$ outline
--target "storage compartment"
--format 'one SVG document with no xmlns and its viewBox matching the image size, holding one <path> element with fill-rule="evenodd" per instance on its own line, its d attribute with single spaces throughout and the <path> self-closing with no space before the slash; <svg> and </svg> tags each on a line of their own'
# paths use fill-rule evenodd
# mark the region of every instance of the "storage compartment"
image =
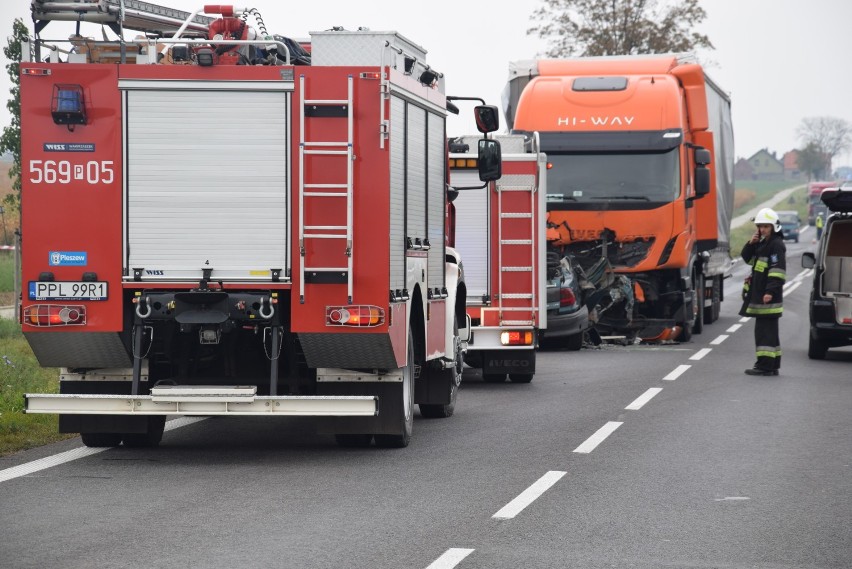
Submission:
<svg viewBox="0 0 852 569">
<path fill-rule="evenodd" d="M 427 50 L 394 31 L 342 31 L 318 31 L 310 32 L 312 65 L 317 66 L 373 66 L 388 65 L 401 71 L 404 70 L 404 56 L 416 58 L 421 64 L 425 62 Z M 389 43 L 391 49 L 386 49 L 385 42 Z M 399 50 L 405 52 L 400 55 Z"/>
</svg>

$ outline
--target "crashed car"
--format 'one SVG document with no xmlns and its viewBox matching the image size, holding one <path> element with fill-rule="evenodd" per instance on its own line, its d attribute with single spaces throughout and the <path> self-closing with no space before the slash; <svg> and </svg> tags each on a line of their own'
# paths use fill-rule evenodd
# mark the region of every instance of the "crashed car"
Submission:
<svg viewBox="0 0 852 569">
<path fill-rule="evenodd" d="M 583 347 L 584 335 L 590 325 L 588 309 L 585 303 L 585 291 L 582 285 L 583 278 L 578 265 L 569 255 L 561 257 L 556 253 L 550 251 L 547 255 L 547 282 L 546 286 L 547 302 L 547 327 L 543 334 L 544 345 L 551 347 L 563 347 L 569 350 L 579 350 Z"/>
</svg>

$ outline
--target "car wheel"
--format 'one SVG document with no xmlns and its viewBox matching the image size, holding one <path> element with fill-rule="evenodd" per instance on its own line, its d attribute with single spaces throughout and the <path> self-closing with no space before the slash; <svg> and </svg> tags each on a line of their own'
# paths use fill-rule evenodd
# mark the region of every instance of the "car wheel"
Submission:
<svg viewBox="0 0 852 569">
<path fill-rule="evenodd" d="M 569 336 L 566 338 L 565 345 L 566 349 L 570 351 L 576 351 L 582 349 L 583 345 L 583 334 L 582 332 Z"/>
<path fill-rule="evenodd" d="M 823 342 L 815 338 L 813 332 L 809 333 L 808 353 L 808 357 L 811 359 L 821 360 L 825 359 L 828 348 Z"/>
</svg>

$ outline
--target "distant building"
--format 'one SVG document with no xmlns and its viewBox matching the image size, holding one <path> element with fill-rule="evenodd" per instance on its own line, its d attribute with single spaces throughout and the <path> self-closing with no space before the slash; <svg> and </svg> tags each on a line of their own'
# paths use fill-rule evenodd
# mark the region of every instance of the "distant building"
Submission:
<svg viewBox="0 0 852 569">
<path fill-rule="evenodd" d="M 775 152 L 771 153 L 765 148 L 757 152 L 749 158 L 747 160 L 752 170 L 751 180 L 783 180 L 785 176 L 785 170 L 784 163 L 776 157 Z"/>
<path fill-rule="evenodd" d="M 798 164 L 799 151 L 794 149 L 785 153 L 783 156 L 782 161 L 784 169 L 784 180 L 803 181 L 807 178 L 806 174 L 801 171 Z"/>
<path fill-rule="evenodd" d="M 735 179 L 740 180 L 753 180 L 753 170 L 748 160 L 744 158 L 741 158 L 736 161 L 734 172 Z"/>
</svg>

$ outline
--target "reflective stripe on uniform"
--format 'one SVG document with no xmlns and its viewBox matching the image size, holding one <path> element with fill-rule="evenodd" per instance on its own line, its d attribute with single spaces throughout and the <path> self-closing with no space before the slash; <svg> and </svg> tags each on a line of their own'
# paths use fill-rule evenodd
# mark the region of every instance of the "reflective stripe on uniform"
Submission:
<svg viewBox="0 0 852 569">
<path fill-rule="evenodd" d="M 781 314 L 783 311 L 783 305 L 779 303 L 774 304 L 749 304 L 745 311 L 749 315 L 768 315 Z"/>
<path fill-rule="evenodd" d="M 782 269 L 777 268 L 773 268 L 769 270 L 767 276 L 770 278 L 777 278 L 786 281 L 786 272 Z"/>
</svg>

